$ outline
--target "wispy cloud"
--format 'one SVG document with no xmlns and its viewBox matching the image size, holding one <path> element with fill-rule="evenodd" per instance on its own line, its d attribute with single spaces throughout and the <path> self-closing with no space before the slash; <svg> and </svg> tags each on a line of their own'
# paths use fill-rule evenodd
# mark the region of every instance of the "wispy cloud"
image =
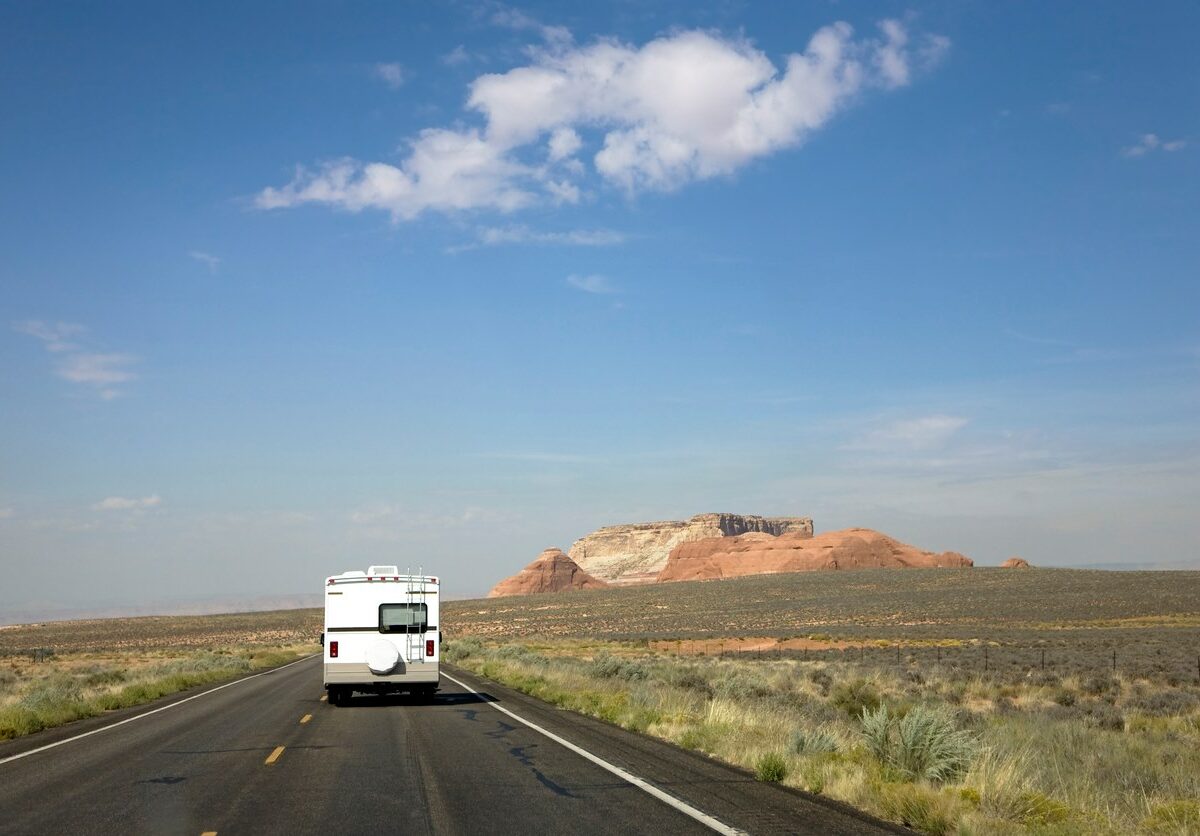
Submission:
<svg viewBox="0 0 1200 836">
<path fill-rule="evenodd" d="M 71 340 L 83 335 L 87 331 L 84 327 L 77 324 L 61 322 L 52 323 L 32 320 L 13 324 L 15 331 L 40 339 L 48 352 L 58 353 L 78 350 L 79 346 Z"/>
<path fill-rule="evenodd" d="M 381 80 L 388 86 L 393 89 L 398 89 L 403 86 L 407 78 L 407 74 L 403 66 L 398 63 L 393 62 L 391 63 L 378 63 L 374 65 L 373 70 L 374 75 Z"/>
<path fill-rule="evenodd" d="M 466 49 L 464 45 L 460 44 L 449 52 L 440 57 L 441 62 L 448 66 L 458 66 L 466 63 L 471 60 L 471 55 Z"/>
<path fill-rule="evenodd" d="M 892 451 L 926 450 L 942 445 L 970 422 L 966 417 L 941 414 L 925 416 L 895 421 L 867 432 L 842 448 L 847 450 Z"/>
<path fill-rule="evenodd" d="M 449 248 L 449 252 L 460 252 L 489 246 L 516 245 L 570 246 L 595 247 L 615 246 L 626 242 L 629 237 L 626 233 L 603 228 L 556 231 L 535 230 L 523 225 L 512 225 L 504 227 L 482 227 L 477 230 L 475 241 Z"/>
<path fill-rule="evenodd" d="M 1138 158 L 1157 151 L 1170 153 L 1184 149 L 1187 145 L 1186 140 L 1178 139 L 1167 141 L 1162 140 L 1158 135 L 1151 133 L 1142 135 L 1135 144 L 1122 149 L 1122 155 L 1129 158 Z"/>
<path fill-rule="evenodd" d="M 143 511 L 160 506 L 162 502 L 160 495 L 155 494 L 139 498 L 129 498 L 117 496 L 110 496 L 94 504 L 92 508 L 97 511 Z"/>
<path fill-rule="evenodd" d="M 600 275 L 569 275 L 565 281 L 568 285 L 578 290 L 592 294 L 616 294 L 618 290 L 607 277 Z"/>
<path fill-rule="evenodd" d="M 490 526 L 503 521 L 507 517 L 497 510 L 475 506 L 470 506 L 458 511 L 435 512 L 399 503 L 378 502 L 353 510 L 347 515 L 353 538 L 374 541 L 394 542 L 463 530 L 481 526 Z"/>
<path fill-rule="evenodd" d="M 490 20 L 493 25 L 517 31 L 531 31 L 537 34 L 550 45 L 564 46 L 572 42 L 573 38 L 569 30 L 564 27 L 544 24 L 531 16 L 514 8 L 501 8 L 491 15 Z"/>
<path fill-rule="evenodd" d="M 206 266 L 210 273 L 215 273 L 221 264 L 221 259 L 214 255 L 203 251 L 193 250 L 187 254 L 190 258 Z"/>
<path fill-rule="evenodd" d="M 0 520 L 4 520 L 11 519 L 15 516 L 15 510 L 10 507 L 0 507 Z"/>
<path fill-rule="evenodd" d="M 1020 341 L 1036 345 L 1041 345 L 1067 347 L 1074 347 L 1076 343 L 1064 339 L 1030 334 L 1007 327 L 1004 331 L 1005 335 Z"/>
<path fill-rule="evenodd" d="M 893 90 L 910 84 L 917 73 L 935 65 L 950 43 L 941 36 L 912 34 L 897 20 L 882 21 L 877 35 L 856 39 L 851 26 L 841 21 L 817 30 L 803 50 L 789 55 L 782 69 L 742 36 L 727 37 L 705 30 L 675 31 L 639 46 L 607 38 L 576 46 L 567 30 L 543 24 L 516 10 L 505 9 L 491 13 L 492 24 L 539 34 L 546 43 L 528 52 L 529 62 L 506 72 L 480 75 L 470 84 L 466 106 L 482 118 L 482 125 L 428 128 L 409 141 L 407 156 L 397 164 L 341 158 L 325 162 L 314 170 L 299 168 L 289 184 L 261 189 L 255 200 L 260 209 L 280 209 L 314 202 L 353 212 L 374 209 L 389 212 L 394 221 L 414 219 L 424 213 L 487 210 L 509 213 L 538 204 L 578 202 L 592 177 L 628 193 L 675 190 L 692 182 L 731 174 L 755 160 L 799 145 L 870 90 Z"/>
<path fill-rule="evenodd" d="M 580 454 L 538 451 L 517 451 L 513 452 L 493 452 L 480 454 L 480 458 L 525 462 L 557 464 L 578 464 L 595 463 L 599 461 L 598 457 Z"/>
<path fill-rule="evenodd" d="M 41 341 L 46 350 L 57 357 L 54 368 L 57 376 L 73 383 L 93 388 L 102 399 L 110 400 L 121 394 L 117 386 L 137 379 L 137 374 L 130 368 L 139 359 L 131 354 L 97 352 L 84 349 L 78 340 L 86 334 L 86 328 L 78 324 L 60 322 L 54 323 L 32 320 L 16 323 L 13 328 L 17 331 L 34 337 Z"/>
</svg>

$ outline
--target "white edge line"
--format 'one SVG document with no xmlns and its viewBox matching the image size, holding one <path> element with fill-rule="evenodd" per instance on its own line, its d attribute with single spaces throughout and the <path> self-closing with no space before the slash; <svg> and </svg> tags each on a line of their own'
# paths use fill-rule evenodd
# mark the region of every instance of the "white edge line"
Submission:
<svg viewBox="0 0 1200 836">
<path fill-rule="evenodd" d="M 65 739 L 1 759 L 0 765 L 60 746 L 80 739 L 88 737 L 178 706 L 223 689 L 249 681 L 256 678 L 269 675 L 321 655 L 319 652 L 282 666 L 238 679 L 158 708 Z"/>
<path fill-rule="evenodd" d="M 486 701 L 490 706 L 526 726 L 538 732 L 607 771 L 615 775 L 711 829 L 727 836 L 746 836 L 745 832 L 732 827 L 669 794 L 641 778 L 601 758 L 548 730 L 518 715 L 494 701 Z M 479 692 L 460 680 L 442 671 L 442 675 L 464 688 L 470 693 L 480 696 Z"/>
</svg>

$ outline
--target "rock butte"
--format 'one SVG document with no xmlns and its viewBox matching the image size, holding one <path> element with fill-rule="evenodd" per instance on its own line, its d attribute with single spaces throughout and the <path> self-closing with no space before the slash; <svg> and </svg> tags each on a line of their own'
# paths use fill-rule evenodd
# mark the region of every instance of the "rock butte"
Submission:
<svg viewBox="0 0 1200 836">
<path fill-rule="evenodd" d="M 1030 563 L 1026 560 L 1022 558 L 1014 556 L 1007 559 L 1001 564 L 1001 568 L 1032 568 Z"/>
<path fill-rule="evenodd" d="M 724 538 L 748 535 L 754 533 L 777 536 L 786 534 L 801 538 L 813 536 L 813 524 L 810 517 L 767 517 L 722 513 L 698 514 L 687 521 L 665 521 L 611 526 L 600 529 L 576 541 L 569 551 L 570 558 L 594 577 L 618 585 L 653 582 L 665 566 L 673 549 L 683 543 L 713 538 Z"/>
<path fill-rule="evenodd" d="M 544 550 L 539 557 L 516 574 L 501 581 L 489 593 L 488 597 L 495 597 L 550 592 L 559 592 L 586 589 L 605 588 L 609 585 L 593 577 L 581 568 L 557 547 Z"/>
<path fill-rule="evenodd" d="M 921 550 L 869 529 L 852 528 L 814 536 L 790 533 L 773 536 L 754 533 L 731 537 L 718 537 L 683 543 L 673 549 L 657 580 L 661 582 L 735 577 L 746 575 L 828 570 L 874 568 L 964 568 L 973 566 L 973 561 L 956 552 L 935 553 Z"/>
</svg>

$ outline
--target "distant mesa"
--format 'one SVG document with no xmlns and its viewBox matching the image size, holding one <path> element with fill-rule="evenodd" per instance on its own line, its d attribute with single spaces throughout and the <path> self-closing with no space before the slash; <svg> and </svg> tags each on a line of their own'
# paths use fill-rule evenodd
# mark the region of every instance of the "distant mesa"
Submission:
<svg viewBox="0 0 1200 836">
<path fill-rule="evenodd" d="M 659 582 L 724 578 L 756 574 L 876 568 L 968 568 L 974 565 L 972 560 L 956 552 L 936 553 L 922 550 L 870 529 L 852 528 L 813 536 L 796 533 L 786 533 L 774 536 L 753 533 L 739 536 L 710 538 L 680 544 L 671 551 L 667 562 L 657 578 Z"/>
<path fill-rule="evenodd" d="M 665 521 L 612 526 L 599 529 L 575 542 L 568 555 L 556 548 L 548 549 L 519 573 L 502 581 L 489 593 L 489 597 L 603 588 L 660 582 L 727 578 L 745 575 L 878 568 L 970 568 L 974 561 L 956 552 L 938 553 L 922 550 L 870 529 L 854 528 L 814 535 L 811 517 L 770 517 L 715 513 L 698 515 L 686 521 Z M 1029 565 L 1015 557 L 1004 565 L 1023 565 Z"/>
<path fill-rule="evenodd" d="M 610 585 L 592 576 L 558 548 L 544 550 L 539 557 L 516 574 L 502 581 L 491 590 L 488 597 L 495 597 L 552 592 L 561 592 L 583 589 L 605 588 Z"/>
<path fill-rule="evenodd" d="M 654 582 L 664 568 L 673 549 L 684 543 L 714 538 L 724 538 L 751 535 L 813 537 L 813 521 L 807 517 L 768 517 L 723 513 L 709 513 L 695 516 L 686 521 L 665 521 L 609 526 L 598 530 L 576 541 L 569 551 L 570 558 L 594 577 L 616 585 Z"/>
<path fill-rule="evenodd" d="M 1032 568 L 1030 563 L 1021 557 L 1013 556 L 1004 561 L 1001 565 L 1001 568 L 1015 568 L 1019 569 L 1026 568 Z"/>
</svg>

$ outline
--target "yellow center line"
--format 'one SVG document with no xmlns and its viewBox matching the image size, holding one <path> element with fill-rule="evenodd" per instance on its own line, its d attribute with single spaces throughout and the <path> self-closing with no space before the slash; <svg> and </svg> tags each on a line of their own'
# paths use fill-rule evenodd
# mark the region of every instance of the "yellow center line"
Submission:
<svg viewBox="0 0 1200 836">
<path fill-rule="evenodd" d="M 308 723 L 312 718 L 312 714 L 306 714 L 298 721 L 302 724 Z"/>
<path fill-rule="evenodd" d="M 206 831 L 201 834 L 201 836 L 217 836 L 217 831 Z"/>
<path fill-rule="evenodd" d="M 265 765 L 271 765 L 275 763 L 285 750 L 285 746 L 277 746 L 274 750 L 267 758 L 265 761 Z"/>
<path fill-rule="evenodd" d="M 321 696 L 319 701 L 323 701 L 321 702 L 327 701 L 327 694 L 324 694 Z"/>
</svg>

